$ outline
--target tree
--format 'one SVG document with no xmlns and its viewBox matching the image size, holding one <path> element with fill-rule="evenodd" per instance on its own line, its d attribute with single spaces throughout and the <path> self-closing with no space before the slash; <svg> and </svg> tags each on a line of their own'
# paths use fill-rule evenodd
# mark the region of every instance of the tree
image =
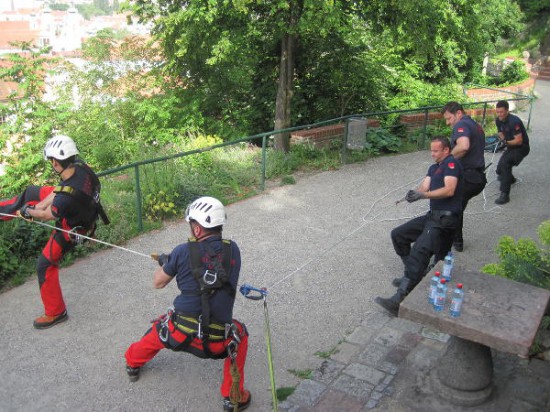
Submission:
<svg viewBox="0 0 550 412">
<path fill-rule="evenodd" d="M 230 123 L 234 129 L 250 127 L 261 130 L 266 118 L 274 119 L 275 129 L 286 129 L 297 119 L 311 119 L 320 115 L 343 114 L 346 109 L 383 106 L 386 99 L 399 90 L 393 87 L 400 72 L 404 72 L 415 81 L 443 82 L 448 83 L 470 78 L 481 66 L 484 55 L 501 35 L 511 36 L 518 30 L 521 14 L 516 3 L 490 0 L 481 3 L 464 0 L 423 0 L 419 2 L 385 1 L 292 0 L 269 2 L 258 0 L 159 0 L 155 2 L 136 0 L 132 2 L 134 12 L 141 20 L 154 22 L 154 33 L 163 45 L 168 73 L 179 77 L 185 88 L 183 92 L 209 116 Z M 288 149 L 288 134 L 277 134 L 274 146 L 283 151 Z M 297 107 L 303 111 L 296 116 Z M 319 62 L 331 65 L 321 67 Z M 345 86 L 339 91 L 339 83 Z"/>
</svg>

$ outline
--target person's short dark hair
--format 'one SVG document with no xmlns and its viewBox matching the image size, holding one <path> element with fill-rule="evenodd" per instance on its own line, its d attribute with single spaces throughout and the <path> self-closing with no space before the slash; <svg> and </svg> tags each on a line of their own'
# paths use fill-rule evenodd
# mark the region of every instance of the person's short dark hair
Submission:
<svg viewBox="0 0 550 412">
<path fill-rule="evenodd" d="M 55 159 L 61 166 L 61 167 L 65 169 L 66 168 L 72 164 L 74 164 L 76 160 L 77 156 L 77 154 L 66 159 L 61 160 L 59 159 Z M 50 157 L 49 159 L 51 159 Z"/>
<path fill-rule="evenodd" d="M 509 110 L 509 105 L 508 101 L 504 100 L 501 100 L 496 103 L 496 108 L 504 108 L 505 110 Z"/>
<path fill-rule="evenodd" d="M 443 113 L 448 112 L 454 115 L 455 114 L 459 111 L 462 111 L 464 114 L 464 109 L 462 105 L 459 103 L 455 101 L 451 101 L 446 104 L 441 111 L 441 114 L 445 114 Z"/>
<path fill-rule="evenodd" d="M 451 144 L 448 138 L 444 136 L 434 136 L 431 140 L 431 142 L 439 142 L 442 144 L 443 148 L 443 149 L 447 148 L 451 149 Z"/>
</svg>

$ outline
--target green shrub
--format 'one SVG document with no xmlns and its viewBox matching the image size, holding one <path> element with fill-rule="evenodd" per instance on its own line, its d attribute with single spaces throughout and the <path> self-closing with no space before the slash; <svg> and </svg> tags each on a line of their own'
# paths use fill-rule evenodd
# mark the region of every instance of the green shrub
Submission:
<svg viewBox="0 0 550 412">
<path fill-rule="evenodd" d="M 498 85 L 502 86 L 517 83 L 527 79 L 529 77 L 529 73 L 526 70 L 524 62 L 519 60 L 515 60 L 505 67 L 503 69 L 498 78 Z"/>
<path fill-rule="evenodd" d="M 173 217 L 178 214 L 178 209 L 176 205 L 176 200 L 178 197 L 178 193 L 167 193 L 163 191 L 157 191 L 159 192 L 146 194 L 144 201 L 144 205 L 145 216 L 150 220 L 160 220 Z"/>
<path fill-rule="evenodd" d="M 511 236 L 504 236 L 498 241 L 497 253 L 501 262 L 485 265 L 482 269 L 483 272 L 490 274 L 502 276 L 510 279 L 546 289 L 550 289 L 550 253 L 548 248 L 550 245 L 550 220 L 542 223 L 537 230 L 540 240 L 543 245 L 542 249 L 533 239 L 520 239 L 516 242 Z"/>
<path fill-rule="evenodd" d="M 400 139 L 388 130 L 383 128 L 372 128 L 367 130 L 367 134 L 365 146 L 365 149 L 369 152 L 374 155 L 378 155 L 381 153 L 398 152 L 401 147 L 402 143 Z"/>
</svg>

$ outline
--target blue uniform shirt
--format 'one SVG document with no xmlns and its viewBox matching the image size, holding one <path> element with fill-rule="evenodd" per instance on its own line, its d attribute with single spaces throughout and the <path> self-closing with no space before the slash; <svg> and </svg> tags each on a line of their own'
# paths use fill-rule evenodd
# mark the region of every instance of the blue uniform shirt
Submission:
<svg viewBox="0 0 550 412">
<path fill-rule="evenodd" d="M 454 125 L 451 138 L 451 148 L 455 148 L 457 139 L 464 136 L 468 138 L 470 146 L 468 151 L 460 160 L 463 169 L 476 169 L 485 168 L 484 150 L 485 146 L 485 134 L 481 126 L 468 115 L 465 115 Z"/>
<path fill-rule="evenodd" d="M 199 284 L 192 273 L 189 246 L 189 242 L 176 246 L 169 256 L 168 262 L 163 267 L 164 272 L 171 277 L 176 277 L 177 286 L 182 293 L 174 299 L 174 305 L 176 312 L 190 314 L 194 314 L 198 315 L 202 313 L 201 298 L 199 291 Z M 215 321 L 222 323 L 230 323 L 232 319 L 232 315 L 235 297 L 230 295 L 227 291 L 221 289 L 214 294 L 210 299 L 210 311 L 211 321 Z M 240 251 L 237 245 L 231 241 L 232 258 L 229 279 L 231 286 L 236 289 L 237 287 L 241 263 Z M 223 248 L 222 240 L 220 236 L 213 236 L 198 243 L 201 248 L 201 255 L 207 254 L 204 243 L 208 243 L 211 248 L 217 253 L 222 252 Z"/>
<path fill-rule="evenodd" d="M 437 210 L 450 211 L 459 214 L 462 210 L 462 184 L 463 168 L 459 162 L 451 155 L 449 155 L 440 163 L 433 164 L 429 169 L 427 174 L 430 178 L 430 185 L 429 189 L 431 192 L 444 186 L 444 178 L 447 176 L 452 176 L 457 177 L 458 180 L 454 195 L 451 197 L 440 199 L 430 199 L 430 210 Z"/>
<path fill-rule="evenodd" d="M 523 123 L 519 117 L 510 113 L 504 121 L 501 121 L 497 118 L 495 121 L 498 132 L 502 132 L 505 136 L 505 140 L 508 141 L 513 140 L 515 135 L 522 133 L 522 145 L 516 146 L 510 146 L 507 148 L 511 149 L 520 148 L 525 146 L 529 146 L 529 138 Z"/>
</svg>

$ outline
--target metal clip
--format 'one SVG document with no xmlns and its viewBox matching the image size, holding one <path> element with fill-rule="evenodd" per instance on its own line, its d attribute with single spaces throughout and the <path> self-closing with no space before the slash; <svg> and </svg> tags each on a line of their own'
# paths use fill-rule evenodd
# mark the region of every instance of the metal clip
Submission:
<svg viewBox="0 0 550 412">
<path fill-rule="evenodd" d="M 201 340 L 203 339 L 202 324 L 202 315 L 199 315 L 198 320 L 198 326 L 197 333 L 197 337 Z"/>
<path fill-rule="evenodd" d="M 236 358 L 237 354 L 238 345 L 237 341 L 233 340 L 228 344 L 227 349 L 228 356 L 233 362 Z"/>
<path fill-rule="evenodd" d="M 166 315 L 163 315 L 162 320 L 160 323 L 159 330 L 159 338 L 161 341 L 166 343 L 168 339 L 169 331 L 168 323 L 172 317 L 174 310 L 173 306 L 172 308 L 171 306 L 168 310 Z"/>
<path fill-rule="evenodd" d="M 73 244 L 79 245 L 83 244 L 85 240 L 78 232 L 78 230 L 82 230 L 85 229 L 81 226 L 76 226 L 69 231 L 70 233 L 70 237 Z"/>
<path fill-rule="evenodd" d="M 203 282 L 207 285 L 211 286 L 214 285 L 217 281 L 217 272 L 213 272 L 209 270 L 206 270 L 203 276 Z"/>
</svg>

